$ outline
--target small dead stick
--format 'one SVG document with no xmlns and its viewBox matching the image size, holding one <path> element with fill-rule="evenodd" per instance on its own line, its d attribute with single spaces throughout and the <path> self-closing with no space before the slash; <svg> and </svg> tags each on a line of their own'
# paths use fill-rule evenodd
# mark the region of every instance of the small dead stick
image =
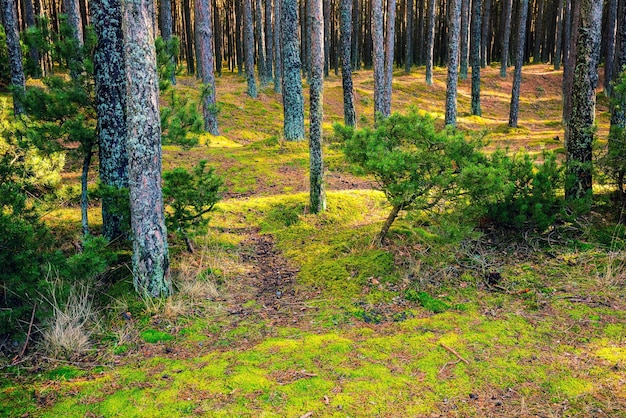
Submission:
<svg viewBox="0 0 626 418">
<path fill-rule="evenodd" d="M 20 353 L 14 360 L 14 362 L 19 358 L 23 357 L 27 348 L 31 334 L 32 328 L 34 321 L 35 314 L 36 308 L 36 304 L 34 304 L 32 312 L 28 330 L 25 343 Z"/>
<path fill-rule="evenodd" d="M 461 361 L 468 365 L 469 365 L 469 361 L 462 357 L 460 354 L 450 347 L 442 343 L 440 343 L 441 346 L 453 354 Z"/>
</svg>

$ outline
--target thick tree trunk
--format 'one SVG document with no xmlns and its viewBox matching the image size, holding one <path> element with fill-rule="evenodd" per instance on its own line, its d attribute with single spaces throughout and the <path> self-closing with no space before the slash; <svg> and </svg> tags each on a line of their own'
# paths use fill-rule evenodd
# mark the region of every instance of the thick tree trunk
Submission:
<svg viewBox="0 0 626 418">
<path fill-rule="evenodd" d="M 374 108 L 377 119 L 379 112 L 384 118 L 385 114 L 385 89 L 386 85 L 385 80 L 385 46 L 383 28 L 383 7 L 382 0 L 372 0 L 371 5 L 372 12 L 371 27 L 373 47 L 372 53 L 373 63 L 374 93 Z"/>
<path fill-rule="evenodd" d="M 604 81 L 603 85 L 605 93 L 609 96 L 611 95 L 611 81 L 613 81 L 613 73 L 614 67 L 613 65 L 615 53 L 617 22 L 617 12 L 618 0 L 609 0 L 608 4 L 607 23 L 606 54 L 604 64 Z"/>
<path fill-rule="evenodd" d="M 121 22 L 122 13 L 120 0 L 92 0 L 92 19 L 98 40 L 94 56 L 95 95 L 99 146 L 99 173 L 102 184 L 111 190 L 102 198 L 103 235 L 110 240 L 125 237 L 129 228 L 129 220 L 125 205 L 118 204 L 121 191 L 129 187 L 127 142 L 126 109 L 126 90 L 124 44 Z"/>
<path fill-rule="evenodd" d="M 282 0 L 274 0 L 274 37 L 273 35 L 274 43 L 274 91 L 277 93 L 282 93 L 282 86 L 283 80 L 282 69 L 283 65 L 282 60 L 282 47 L 281 43 L 282 31 L 281 18 Z"/>
<path fill-rule="evenodd" d="M 464 81 L 468 75 L 468 67 L 469 45 L 469 22 L 470 0 L 461 0 L 461 15 L 460 38 L 460 63 L 459 78 Z"/>
<path fill-rule="evenodd" d="M 217 117 L 214 70 L 215 67 L 213 45 L 212 10 L 212 5 L 210 0 L 195 0 L 195 11 L 197 44 L 196 45 L 198 52 L 200 76 L 205 89 L 202 94 L 202 102 L 205 130 L 214 135 L 219 135 Z"/>
<path fill-rule="evenodd" d="M 510 108 L 509 125 L 511 127 L 518 127 L 519 100 L 521 86 L 522 70 L 524 57 L 526 30 L 526 24 L 528 12 L 528 6 L 529 0 L 521 0 L 518 24 L 518 41 L 516 57 L 515 68 L 512 91 Z"/>
<path fill-rule="evenodd" d="M 392 86 L 394 59 L 395 20 L 396 10 L 396 0 L 387 0 L 388 9 L 387 10 L 386 35 L 385 64 L 385 73 L 384 108 L 383 113 L 385 117 L 389 116 L 391 113 Z"/>
<path fill-rule="evenodd" d="M 555 70 L 559 70 L 561 65 L 562 55 L 563 31 L 563 16 L 564 2 L 567 0 L 557 0 L 558 6 L 556 14 L 556 26 L 555 45 L 555 49 L 553 63 Z"/>
<path fill-rule="evenodd" d="M 480 48 L 481 24 L 482 0 L 472 0 L 471 40 L 471 53 L 470 53 L 472 64 L 472 77 L 471 100 L 471 111 L 472 115 L 481 116 L 480 93 Z"/>
<path fill-rule="evenodd" d="M 68 23 L 72 29 L 74 37 L 77 41 L 79 47 L 82 47 L 84 42 L 83 29 L 82 21 L 79 4 L 78 0 L 63 0 L 63 12 L 67 15 Z"/>
<path fill-rule="evenodd" d="M 24 113 L 24 109 L 22 101 L 25 89 L 25 79 L 23 67 L 19 37 L 17 13 L 15 0 L 0 0 L 2 8 L 4 22 L 6 35 L 6 41 L 9 59 L 9 63 L 11 75 L 11 83 L 13 90 L 13 103 L 14 113 L 16 116 Z"/>
<path fill-rule="evenodd" d="M 410 73 L 413 62 L 413 45 L 414 7 L 414 0 L 407 0 L 406 17 L 406 38 L 405 61 L 405 73 Z"/>
<path fill-rule="evenodd" d="M 435 25 L 435 0 L 428 0 L 428 23 L 427 36 L 426 59 L 426 82 L 429 86 L 433 84 L 432 78 L 433 74 L 434 56 Z"/>
<path fill-rule="evenodd" d="M 445 125 L 456 126 L 457 106 L 457 90 L 458 76 L 459 54 L 460 21 L 461 13 L 461 0 L 451 0 L 450 7 L 449 29 L 448 50 L 448 63 L 447 82 L 445 112 Z"/>
<path fill-rule="evenodd" d="M 247 91 L 250 97 L 255 98 L 257 97 L 257 89 L 254 71 L 254 35 L 251 0 L 243 0 L 243 17 L 244 23 L 243 27 L 244 35 L 245 64 L 245 68 L 247 81 Z"/>
<path fill-rule="evenodd" d="M 492 4 L 492 0 L 485 0 L 484 7 L 484 13 L 482 22 L 481 41 L 481 67 L 484 68 L 487 66 L 488 60 L 488 43 L 490 32 L 490 25 Z"/>
<path fill-rule="evenodd" d="M 572 113 L 569 123 L 568 136 L 566 136 L 566 161 L 567 182 L 565 191 L 566 197 L 577 199 L 584 198 L 590 194 L 592 189 L 592 146 L 594 138 L 595 105 L 596 99 L 595 91 L 598 81 L 598 72 L 603 0 L 581 0 L 581 20 L 578 33 L 577 48 L 577 56 L 574 74 L 572 105 Z"/>
<path fill-rule="evenodd" d="M 310 157 L 310 213 L 317 213 L 326 209 L 325 188 L 323 178 L 324 171 L 322 149 L 323 87 L 324 55 L 324 31 L 323 0 L 310 0 L 309 16 L 311 43 L 311 67 L 310 90 L 310 139 L 309 143 Z"/>
<path fill-rule="evenodd" d="M 124 1 L 122 19 L 125 38 L 125 50 L 127 95 L 127 115 L 131 225 L 133 236 L 133 280 L 136 291 L 142 295 L 152 297 L 168 296 L 172 293 L 166 228 L 164 218 L 164 205 L 161 187 L 161 134 L 159 106 L 158 78 L 156 68 L 156 56 L 152 18 L 154 14 L 154 3 L 148 0 Z"/>
<path fill-rule="evenodd" d="M 352 42 L 351 38 L 352 30 L 352 8 L 353 4 L 352 0 L 341 0 L 341 8 L 340 12 L 341 24 L 341 44 L 342 66 L 342 81 L 343 91 L 344 113 L 344 123 L 348 126 L 356 126 L 356 115 L 354 103 L 354 93 L 352 77 L 351 58 L 351 52 Z"/>
<path fill-rule="evenodd" d="M 500 77 L 506 78 L 506 72 L 508 68 L 509 64 L 509 57 L 510 53 L 509 49 L 510 45 L 511 23 L 512 15 L 512 0 L 504 0 L 504 7 L 502 15 L 503 19 L 504 33 L 502 39 L 501 65 L 500 72 Z"/>
<path fill-rule="evenodd" d="M 284 135 L 286 140 L 291 141 L 299 141 L 304 139 L 304 102 L 302 90 L 302 86 L 300 52 L 300 48 L 298 36 L 298 5 L 297 0 L 282 0 L 282 15 L 283 65 L 283 75 L 284 79 L 283 86 L 284 128 Z"/>
</svg>

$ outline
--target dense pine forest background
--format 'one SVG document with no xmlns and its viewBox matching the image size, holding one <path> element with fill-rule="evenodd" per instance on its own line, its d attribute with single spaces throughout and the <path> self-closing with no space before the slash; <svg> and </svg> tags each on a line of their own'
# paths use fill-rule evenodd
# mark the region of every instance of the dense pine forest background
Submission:
<svg viewBox="0 0 626 418">
<path fill-rule="evenodd" d="M 619 416 L 626 414 L 626 261 L 624 251 L 626 100 L 626 5 L 620 0 L 190 0 L 154 2 L 150 0 L 0 0 L 0 411 L 0 416 Z"/>
</svg>

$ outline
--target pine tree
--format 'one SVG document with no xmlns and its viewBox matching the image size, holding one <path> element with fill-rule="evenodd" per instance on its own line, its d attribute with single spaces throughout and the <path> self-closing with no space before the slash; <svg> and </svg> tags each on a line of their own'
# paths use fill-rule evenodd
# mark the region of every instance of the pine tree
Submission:
<svg viewBox="0 0 626 418">
<path fill-rule="evenodd" d="M 352 54 L 351 47 L 352 49 L 352 12 L 353 0 L 341 0 L 340 18 L 341 20 L 341 43 L 342 65 L 342 81 L 343 91 L 344 113 L 344 123 L 348 126 L 356 126 L 356 114 L 354 104 L 354 93 L 352 77 L 352 64 L 351 60 Z"/>
<path fill-rule="evenodd" d="M 529 0 L 520 0 L 520 9 L 518 27 L 518 42 L 514 75 L 510 107 L 509 126 L 512 127 L 517 127 L 518 122 L 519 104 L 519 100 L 521 85 L 522 65 L 523 65 L 526 30 L 526 23 L 528 11 L 528 6 Z"/>
<path fill-rule="evenodd" d="M 457 105 L 457 94 L 459 51 L 460 23 L 461 11 L 461 0 L 451 0 L 450 7 L 449 29 L 448 52 L 448 70 L 446 96 L 445 113 L 445 124 L 456 127 Z"/>
<path fill-rule="evenodd" d="M 298 5 L 297 0 L 282 0 L 282 14 L 281 19 L 283 47 L 283 96 L 284 118 L 284 135 L 286 140 L 291 141 L 299 141 L 304 139 L 304 101 L 302 91 L 302 86 L 300 52 L 300 48 L 298 36 Z"/>
<path fill-rule="evenodd" d="M 196 33 L 198 54 L 200 74 L 204 87 L 202 97 L 203 113 L 205 128 L 206 131 L 214 135 L 219 135 L 217 116 L 215 88 L 215 77 L 214 73 L 215 63 L 213 47 L 213 30 L 212 5 L 210 0 L 195 0 Z"/>
<path fill-rule="evenodd" d="M 460 38 L 460 61 L 459 78 L 464 81 L 468 75 L 468 67 L 469 45 L 469 26 L 470 0 L 461 0 L 461 15 Z"/>
<path fill-rule="evenodd" d="M 22 61 L 18 28 L 18 24 L 16 6 L 15 0 L 0 0 L 0 4 L 2 9 L 6 35 L 6 41 L 9 58 L 11 77 L 11 83 L 13 90 L 13 99 L 14 115 L 21 115 L 24 111 L 22 100 L 25 89 L 25 79 Z"/>
<path fill-rule="evenodd" d="M 281 18 L 281 6 L 282 0 L 274 0 L 274 34 L 273 38 L 274 42 L 274 63 L 273 61 L 274 69 L 274 91 L 277 93 L 282 93 L 282 86 L 283 80 L 282 69 L 283 65 L 282 58 L 282 52 L 281 35 L 282 31 Z"/>
<path fill-rule="evenodd" d="M 242 0 L 243 6 L 243 18 L 244 22 L 243 29 L 244 34 L 243 39 L 245 59 L 245 68 L 248 88 L 247 91 L 251 98 L 257 98 L 257 89 L 254 71 L 254 34 L 252 12 L 251 0 Z"/>
<path fill-rule="evenodd" d="M 394 58 L 394 51 L 395 29 L 396 24 L 395 20 L 396 10 L 396 0 L 387 0 L 388 9 L 387 10 L 386 35 L 385 60 L 385 70 L 384 79 L 385 83 L 384 96 L 384 107 L 383 112 L 384 116 L 389 116 L 391 113 L 392 85 Z"/>
<path fill-rule="evenodd" d="M 168 296 L 173 292 L 170 275 L 167 234 L 164 217 L 164 205 L 161 186 L 161 135 L 158 81 L 153 27 L 154 3 L 148 0 L 135 0 L 124 2 L 122 19 L 125 44 L 125 51 L 127 91 L 127 121 L 129 164 L 129 181 L 132 237 L 133 237 L 133 280 L 136 291 L 144 296 L 155 297 Z"/>
<path fill-rule="evenodd" d="M 323 0 L 310 0 L 309 17 L 311 41 L 311 68 L 310 91 L 310 138 L 309 142 L 310 156 L 310 209 L 313 214 L 325 210 L 326 206 L 325 190 L 323 177 L 324 171 L 322 149 L 323 87 L 324 55 L 324 33 Z"/>
<path fill-rule="evenodd" d="M 471 99 L 471 111 L 472 115 L 481 116 L 480 93 L 480 69 L 480 58 L 481 12 L 482 0 L 472 0 L 472 7 L 471 34 L 471 51 L 470 55 L 472 64 L 472 76 Z"/>
<path fill-rule="evenodd" d="M 372 11 L 371 28 L 373 47 L 372 53 L 373 65 L 374 89 L 374 110 L 377 118 L 379 113 L 383 116 L 389 116 L 385 114 L 385 89 L 386 85 L 385 80 L 385 46 L 383 31 L 383 7 L 382 0 L 372 0 L 371 5 Z"/>
<path fill-rule="evenodd" d="M 434 61 L 434 52 L 435 30 L 435 0 L 428 0 L 428 22 L 427 35 L 426 58 L 426 82 L 429 86 L 433 84 L 432 77 Z"/>
<path fill-rule="evenodd" d="M 504 0 L 503 18 L 504 20 L 503 27 L 504 25 L 504 33 L 502 39 L 501 66 L 500 71 L 500 75 L 502 78 L 506 78 L 506 72 L 508 68 L 509 64 L 510 44 L 511 24 L 512 14 L 512 0 Z"/>
</svg>

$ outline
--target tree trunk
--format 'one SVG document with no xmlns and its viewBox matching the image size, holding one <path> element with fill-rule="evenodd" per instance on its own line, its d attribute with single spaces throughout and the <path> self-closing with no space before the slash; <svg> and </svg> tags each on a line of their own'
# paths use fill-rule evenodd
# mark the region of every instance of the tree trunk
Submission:
<svg viewBox="0 0 626 418">
<path fill-rule="evenodd" d="M 615 48 L 617 24 L 617 0 L 609 0 L 608 5 L 607 24 L 606 52 L 604 66 L 604 82 L 603 84 L 606 95 L 611 96 L 611 81 L 613 81 L 613 72 L 614 68 L 613 64 L 615 53 Z"/>
<path fill-rule="evenodd" d="M 257 68 L 261 87 L 265 87 L 269 82 L 266 67 L 266 63 L 265 42 L 263 26 L 263 10 L 261 0 L 256 0 L 255 15 L 255 25 L 257 44 Z"/>
<path fill-rule="evenodd" d="M 373 47 L 372 53 L 373 63 L 374 93 L 374 103 L 375 119 L 379 118 L 379 113 L 385 118 L 385 89 L 386 85 L 385 80 L 385 53 L 383 27 L 383 7 L 382 0 L 371 0 L 371 6 L 372 12 L 371 27 Z"/>
<path fill-rule="evenodd" d="M 472 5 L 471 36 L 471 47 L 472 75 L 471 102 L 471 111 L 472 115 L 481 116 L 480 93 L 480 48 L 481 24 L 482 0 L 473 0 Z"/>
<path fill-rule="evenodd" d="M 567 31 L 565 40 L 568 45 L 566 57 L 564 61 L 563 78 L 563 119 L 565 130 L 565 137 L 568 138 L 569 121 L 571 117 L 572 107 L 572 100 L 574 69 L 576 62 L 578 29 L 580 17 L 580 6 L 581 2 L 578 0 L 571 0 L 571 9 L 569 13 L 569 20 L 565 22 Z"/>
<path fill-rule="evenodd" d="M 191 13 L 191 0 L 184 0 L 184 8 L 185 26 L 186 41 L 187 70 L 190 75 L 195 73 L 195 64 L 194 49 L 193 47 L 195 38 L 193 32 Z"/>
<path fill-rule="evenodd" d="M 595 105 L 596 99 L 595 91 L 598 81 L 598 71 L 603 0 L 581 0 L 581 20 L 578 33 L 577 48 L 577 56 L 574 74 L 572 105 L 572 114 L 568 124 L 569 125 L 568 134 L 565 139 L 567 160 L 566 164 L 567 180 L 565 192 L 567 198 L 581 199 L 590 195 L 592 190 L 592 146 L 594 138 Z"/>
<path fill-rule="evenodd" d="M 535 30 L 533 40 L 534 41 L 533 48 L 533 64 L 538 64 L 541 60 L 541 52 L 543 37 L 544 5 L 544 0 L 537 0 L 537 9 L 535 17 Z"/>
<path fill-rule="evenodd" d="M 529 0 L 521 0 L 518 24 L 518 41 L 514 75 L 510 108 L 509 127 L 518 127 L 519 100 L 521 85 L 522 69 L 524 58 L 526 31 L 526 24 L 528 12 L 528 4 Z"/>
<path fill-rule="evenodd" d="M 388 216 L 381 230 L 376 239 L 376 240 L 379 245 L 384 243 L 384 241 L 392 224 L 397 217 L 401 209 L 401 206 L 393 206 L 392 210 Z"/>
<path fill-rule="evenodd" d="M 504 0 L 503 19 L 504 33 L 502 39 L 501 63 L 500 74 L 501 78 L 506 78 L 506 72 L 508 68 L 509 64 L 509 57 L 510 53 L 509 49 L 510 45 L 511 23 L 512 17 L 512 0 Z"/>
<path fill-rule="evenodd" d="M 243 74 L 244 58 L 245 54 L 244 49 L 245 49 L 242 45 L 243 41 L 242 30 L 243 27 L 242 22 L 243 7 L 242 2 L 245 0 L 235 0 L 235 38 L 237 54 L 237 60 L 238 74 Z"/>
<path fill-rule="evenodd" d="M 213 16 L 213 22 L 214 54 L 214 66 L 217 73 L 218 77 L 222 77 L 223 49 L 223 45 L 222 28 L 218 5 L 217 0 L 213 0 L 211 7 L 211 12 Z"/>
<path fill-rule="evenodd" d="M 172 293 L 166 228 L 164 220 L 164 206 L 161 185 L 161 134 L 159 106 L 158 78 L 156 68 L 156 56 L 152 18 L 154 14 L 154 3 L 147 0 L 124 1 L 122 21 L 125 40 L 125 51 L 127 94 L 127 115 L 131 225 L 133 236 L 133 280 L 136 291 L 142 295 L 152 297 L 168 296 Z"/>
<path fill-rule="evenodd" d="M 32 63 L 32 68 L 33 72 L 32 76 L 35 78 L 40 78 L 42 74 L 40 54 L 38 48 L 32 46 L 29 50 L 29 58 Z M 36 24 L 35 13 L 33 8 L 33 4 L 32 0 L 24 0 L 25 18 L 27 27 L 29 28 L 36 29 Z"/>
<path fill-rule="evenodd" d="M 268 80 L 272 80 L 273 76 L 274 46 L 274 34 L 272 28 L 272 0 L 265 0 L 265 27 L 264 34 L 265 32 L 266 58 L 266 71 Z"/>
<path fill-rule="evenodd" d="M 205 130 L 213 135 L 219 135 L 217 117 L 214 70 L 215 66 L 214 62 L 212 16 L 212 5 L 210 0 L 195 0 L 195 11 L 197 44 L 196 45 L 198 52 L 200 76 L 204 87 L 202 94 L 202 102 Z"/>
<path fill-rule="evenodd" d="M 9 59 L 9 63 L 11 75 L 11 83 L 13 90 L 13 109 L 16 116 L 24 113 L 24 109 L 22 100 L 25 90 L 25 79 L 23 67 L 18 28 L 18 21 L 15 0 L 0 0 L 3 14 L 6 36 L 6 41 Z"/>
<path fill-rule="evenodd" d="M 304 139 L 304 102 L 302 90 L 302 86 L 300 52 L 300 48 L 298 36 L 298 5 L 297 0 L 282 0 L 282 15 L 283 65 L 283 75 L 284 79 L 283 86 L 284 128 L 284 135 L 286 140 L 291 141 L 299 141 Z"/>
<path fill-rule="evenodd" d="M 254 34 L 252 12 L 251 0 L 242 0 L 243 4 L 244 36 L 245 63 L 245 67 L 247 82 L 247 91 L 250 97 L 255 98 L 257 97 L 257 89 L 254 71 Z"/>
<path fill-rule="evenodd" d="M 119 205 L 121 192 L 129 187 L 126 118 L 126 90 L 124 44 L 121 22 L 122 13 L 120 0 L 92 0 L 92 19 L 98 40 L 94 55 L 94 72 L 98 138 L 99 142 L 99 168 L 100 180 L 105 187 L 109 189 L 102 199 L 102 208 L 103 236 L 110 240 L 126 236 L 129 228 L 129 222 L 126 205 Z"/>
<path fill-rule="evenodd" d="M 413 45 L 414 7 L 414 0 L 407 0 L 406 17 L 406 36 L 405 69 L 405 73 L 409 74 L 411 72 L 411 68 L 413 64 Z"/>
<path fill-rule="evenodd" d="M 354 103 L 354 94 L 352 77 L 351 58 L 351 52 L 352 42 L 351 38 L 352 30 L 352 8 L 353 4 L 352 0 L 341 0 L 341 9 L 340 13 L 341 23 L 341 44 L 342 66 L 342 81 L 343 91 L 344 113 L 344 123 L 348 126 L 356 127 L 356 115 Z"/>
<path fill-rule="evenodd" d="M 561 65 L 562 54 L 563 32 L 563 16 L 564 2 L 567 0 L 557 0 L 558 6 L 556 14 L 556 25 L 555 46 L 555 50 L 554 57 L 553 61 L 555 70 L 559 70 Z"/>
<path fill-rule="evenodd" d="M 81 214 L 81 222 L 83 237 L 87 237 L 89 234 L 88 207 L 88 178 L 93 152 L 93 144 L 85 145 L 81 148 L 85 148 L 83 151 L 83 162 L 81 174 Z"/>
<path fill-rule="evenodd" d="M 84 39 L 83 34 L 83 28 L 79 4 L 78 0 L 63 0 L 63 12 L 67 15 L 68 23 L 72 29 L 74 38 L 76 39 L 79 47 L 83 46 Z"/>
<path fill-rule="evenodd" d="M 160 14 L 159 12 L 160 22 L 161 36 L 163 41 L 167 43 L 171 41 L 172 33 L 172 5 L 171 0 L 160 0 Z M 175 72 L 172 72 L 170 80 L 171 84 L 175 84 Z M 171 56 L 172 64 L 174 64 L 175 57 Z"/>
<path fill-rule="evenodd" d="M 488 60 L 488 43 L 489 37 L 492 2 L 492 0 L 485 0 L 484 7 L 484 12 L 482 24 L 481 41 L 481 67 L 486 68 Z"/>
<path fill-rule="evenodd" d="M 614 134 L 622 130 L 626 129 L 626 92 L 618 92 L 621 96 L 617 98 L 615 91 L 611 101 L 611 112 L 610 131 L 612 135 L 609 135 L 608 149 L 610 155 L 619 155 L 620 150 L 625 146 L 619 139 L 614 137 Z M 619 11 L 617 29 L 616 46 L 613 75 L 616 80 L 626 69 L 626 7 L 620 5 Z M 617 182 L 618 192 L 623 203 L 625 201 L 624 197 L 624 180 L 626 173 L 620 171 L 617 176 Z"/>
<path fill-rule="evenodd" d="M 468 75 L 468 66 L 469 44 L 469 22 L 470 0 L 461 0 L 461 15 L 460 38 L 460 63 L 459 78 L 464 81 Z"/>
<path fill-rule="evenodd" d="M 282 0 L 274 0 L 274 76 L 274 91 L 277 93 L 282 93 L 282 69 L 283 65 L 282 60 L 282 47 L 281 43 L 282 31 L 281 18 Z"/>
<path fill-rule="evenodd" d="M 395 19 L 396 11 L 396 0 L 387 0 L 388 9 L 387 12 L 386 35 L 385 66 L 385 71 L 384 108 L 383 113 L 385 117 L 389 116 L 391 113 L 392 87 L 394 60 Z"/>
<path fill-rule="evenodd" d="M 458 76 L 459 54 L 460 21 L 461 13 L 461 0 L 451 0 L 450 7 L 449 29 L 448 52 L 448 63 L 445 116 L 445 125 L 450 125 L 456 128 L 457 104 L 457 90 Z"/>
<path fill-rule="evenodd" d="M 330 32 L 331 26 L 331 7 L 330 0 L 323 0 L 323 46 L 324 54 L 323 71 L 324 77 L 328 77 L 330 69 L 330 59 L 331 61 L 330 52 L 331 36 Z"/>
<path fill-rule="evenodd" d="M 354 0 L 352 10 L 352 34 L 351 39 L 352 45 L 351 49 L 352 53 L 352 67 L 356 70 L 360 70 L 360 61 L 361 35 L 361 18 L 360 20 L 361 12 L 360 14 L 361 9 L 359 0 Z"/>
<path fill-rule="evenodd" d="M 433 74 L 434 56 L 435 25 L 435 0 L 428 0 L 428 23 L 427 36 L 426 59 L 426 82 L 429 86 L 433 84 L 432 78 Z"/>
<path fill-rule="evenodd" d="M 323 87 L 324 55 L 324 25 L 323 0 L 310 0 L 309 16 L 311 43 L 311 67 L 310 90 L 310 139 L 309 143 L 310 157 L 310 213 L 317 213 L 326 209 L 326 201 L 323 177 L 324 171 L 322 149 Z"/>
</svg>

